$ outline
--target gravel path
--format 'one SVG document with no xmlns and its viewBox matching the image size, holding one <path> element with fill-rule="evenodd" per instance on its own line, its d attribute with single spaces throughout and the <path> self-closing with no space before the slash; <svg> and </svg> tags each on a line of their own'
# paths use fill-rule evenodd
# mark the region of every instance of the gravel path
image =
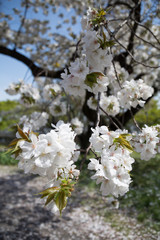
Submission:
<svg viewBox="0 0 160 240">
<path fill-rule="evenodd" d="M 97 196 L 92 193 L 90 195 L 79 189 L 75 192 L 66 209 L 63 213 L 61 217 L 54 215 L 39 203 L 39 199 L 35 194 L 43 190 L 44 182 L 42 178 L 29 175 L 25 175 L 17 170 L 16 167 L 12 167 L 0 166 L 0 240 L 69 240 L 114 240 L 126 240 L 130 239 L 137 240 L 147 240 L 158 239 L 157 233 L 150 229 L 146 229 L 141 225 L 137 223 L 135 219 L 128 216 L 120 211 L 116 211 L 114 215 L 119 224 L 118 229 L 114 221 L 110 222 L 97 214 L 100 208 L 102 211 L 106 209 L 106 204 L 105 200 L 98 200 Z"/>
</svg>

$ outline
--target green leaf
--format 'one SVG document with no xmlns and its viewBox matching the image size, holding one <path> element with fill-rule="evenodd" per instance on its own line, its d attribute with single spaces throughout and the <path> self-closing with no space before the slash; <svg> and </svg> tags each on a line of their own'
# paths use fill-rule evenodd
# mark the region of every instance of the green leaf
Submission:
<svg viewBox="0 0 160 240">
<path fill-rule="evenodd" d="M 124 134 L 119 135 L 126 139 L 126 137 L 130 136 L 132 135 L 128 133 L 124 133 Z"/>
<path fill-rule="evenodd" d="M 112 7 L 108 7 L 105 11 L 107 14 L 112 8 Z"/>
<path fill-rule="evenodd" d="M 15 154 L 15 158 L 18 157 L 18 156 L 21 152 L 22 150 L 19 148 L 15 149 L 11 152 L 11 154 Z"/>
<path fill-rule="evenodd" d="M 104 30 L 102 33 L 104 41 L 105 43 L 106 41 L 106 36 L 104 32 Z"/>
<path fill-rule="evenodd" d="M 55 98 L 57 95 L 57 94 L 54 89 L 50 89 L 50 91 Z"/>
<path fill-rule="evenodd" d="M 105 16 L 106 15 L 106 11 L 104 9 L 100 9 L 97 15 L 99 17 Z"/>
<path fill-rule="evenodd" d="M 114 104 L 115 103 L 110 103 L 108 106 L 108 108 L 109 110 L 113 110 Z"/>
<path fill-rule="evenodd" d="M 64 191 L 59 191 L 55 198 L 55 203 L 58 209 L 59 209 L 60 215 L 61 215 L 62 210 L 66 207 L 67 201 L 66 195 Z"/>
<path fill-rule="evenodd" d="M 35 100 L 31 97 L 27 97 L 29 96 L 22 95 L 22 99 L 24 102 L 25 103 L 34 104 L 35 102 Z"/>
<path fill-rule="evenodd" d="M 108 41 L 105 41 L 103 45 L 103 48 L 110 47 L 114 46 L 115 44 L 116 43 L 112 40 Z"/>
<path fill-rule="evenodd" d="M 114 143 L 119 143 L 122 147 L 127 149 L 128 150 L 132 152 L 133 150 L 132 146 L 130 145 L 129 141 L 126 140 L 126 137 L 129 135 L 127 134 L 121 134 L 119 137 L 114 139 Z"/>
<path fill-rule="evenodd" d="M 62 111 L 61 107 L 58 105 L 56 105 L 54 110 L 55 110 L 56 113 L 61 113 Z"/>
<path fill-rule="evenodd" d="M 104 76 L 105 75 L 100 72 L 93 72 L 89 74 L 88 73 L 84 82 L 84 83 L 91 88 L 93 88 L 94 84 L 98 83 L 97 82 L 97 80 L 100 76 Z"/>
<path fill-rule="evenodd" d="M 16 145 L 19 140 L 23 140 L 21 139 L 18 138 L 14 139 L 10 142 L 9 147 Z"/>
<path fill-rule="evenodd" d="M 48 195 L 48 197 L 45 203 L 45 206 L 51 202 L 53 200 L 54 202 L 55 194 L 57 193 L 56 189 L 55 191 Z"/>
<path fill-rule="evenodd" d="M 52 193 L 56 190 L 56 191 L 60 189 L 57 187 L 52 187 L 47 189 L 46 189 L 43 191 L 37 194 L 37 195 L 42 194 L 40 195 L 48 194 L 46 196 Z"/>
</svg>

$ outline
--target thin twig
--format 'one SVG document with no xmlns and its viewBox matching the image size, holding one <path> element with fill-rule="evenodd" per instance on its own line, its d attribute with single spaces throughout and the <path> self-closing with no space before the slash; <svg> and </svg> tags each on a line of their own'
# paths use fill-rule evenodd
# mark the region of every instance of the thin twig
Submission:
<svg viewBox="0 0 160 240">
<path fill-rule="evenodd" d="M 160 54 L 155 54 L 157 55 L 152 55 L 147 58 L 148 59 L 143 59 L 143 63 L 148 61 L 153 58 L 159 58 Z M 136 63 L 133 63 L 133 66 L 135 66 L 139 63 L 134 62 Z M 146 75 L 145 73 L 144 75 Z"/>
<path fill-rule="evenodd" d="M 118 75 L 115 65 L 114 60 L 112 60 L 112 63 L 116 77 L 118 83 L 120 88 L 122 88 Z"/>
<path fill-rule="evenodd" d="M 130 114 L 131 112 L 132 119 L 136 126 L 141 132 L 142 130 L 138 124 L 135 118 L 134 117 L 134 116 L 131 109 L 130 110 Z"/>
<path fill-rule="evenodd" d="M 136 60 L 132 54 L 119 40 L 115 37 L 115 33 L 114 32 L 112 33 L 108 27 L 106 23 L 105 27 L 111 37 L 112 38 L 124 49 L 125 49 L 126 52 L 131 56 L 133 60 L 139 64 L 140 64 L 146 67 L 153 68 L 159 68 L 160 66 L 150 66 L 145 64 L 141 62 Z M 137 20 L 136 22 L 138 23 Z"/>
<path fill-rule="evenodd" d="M 138 25 L 144 28 L 151 33 L 151 34 L 156 40 L 160 45 L 160 42 L 157 37 L 148 27 L 144 25 L 132 18 L 130 19 L 134 21 L 138 24 Z"/>
<path fill-rule="evenodd" d="M 71 109 L 70 96 L 64 91 L 66 95 L 67 101 L 67 113 L 68 121 L 70 122 L 72 117 L 71 116 Z"/>
<path fill-rule="evenodd" d="M 97 120 L 95 126 L 96 127 L 98 127 L 100 120 L 100 110 L 99 112 L 100 108 L 100 98 L 101 94 L 102 93 L 98 92 L 97 106 Z"/>
<path fill-rule="evenodd" d="M 17 45 L 17 41 L 20 35 L 21 31 L 22 28 L 25 22 L 26 17 L 29 5 L 28 7 L 28 0 L 26 0 L 26 4 L 24 12 L 24 16 L 23 17 L 19 28 L 17 32 L 17 34 L 15 38 L 15 43 L 14 50 L 16 50 Z"/>
<path fill-rule="evenodd" d="M 134 35 L 139 39 L 146 43 L 159 50 L 160 50 L 160 48 L 159 48 L 150 42 L 148 42 L 148 41 L 144 39 L 139 36 L 134 32 Z M 133 29 L 127 22 L 127 26 L 131 29 L 132 32 L 133 30 Z"/>
<path fill-rule="evenodd" d="M 122 27 L 128 22 L 129 18 L 127 19 L 118 26 L 112 34 L 115 36 Z"/>
<path fill-rule="evenodd" d="M 81 39 L 80 39 L 75 46 L 76 48 L 74 53 L 73 54 L 71 59 L 74 61 L 75 61 L 76 57 L 77 59 L 78 53 L 78 48 L 81 41 Z"/>
<path fill-rule="evenodd" d="M 111 121 L 117 129 L 121 129 L 120 128 L 113 120 L 105 110 L 100 106 L 101 107 L 99 107 L 101 111 L 107 115 L 107 116 Z"/>
<path fill-rule="evenodd" d="M 144 62 L 137 61 L 131 53 L 132 52 L 128 51 L 128 49 L 120 42 L 118 40 L 114 35 L 113 37 L 118 44 L 124 49 L 126 50 L 126 51 L 131 57 L 135 62 L 146 67 L 151 68 L 155 68 L 156 69 L 160 67 L 160 66 L 150 66 L 143 63 Z"/>
<path fill-rule="evenodd" d="M 89 151 L 91 148 L 91 142 L 88 147 L 85 151 L 85 153 L 84 157 L 81 162 L 80 168 L 80 172 L 82 170 L 85 160 L 86 162 L 87 155 Z"/>
</svg>

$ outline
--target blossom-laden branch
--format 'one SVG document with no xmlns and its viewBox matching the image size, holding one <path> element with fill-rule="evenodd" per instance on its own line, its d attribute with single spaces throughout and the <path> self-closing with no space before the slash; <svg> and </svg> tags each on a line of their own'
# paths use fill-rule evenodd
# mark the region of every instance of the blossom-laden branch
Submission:
<svg viewBox="0 0 160 240">
<path fill-rule="evenodd" d="M 42 134 L 36 134 L 35 129 L 34 120 L 39 121 L 39 125 L 44 126 L 48 117 L 45 113 L 41 115 L 37 113 L 31 119 L 21 118 L 22 129 L 18 126 L 17 138 L 10 143 L 10 151 L 19 161 L 19 168 L 23 169 L 25 173 L 29 173 L 38 174 L 49 179 L 49 183 L 41 193 L 41 198 L 45 200 L 45 205 L 50 208 L 55 212 L 59 209 L 60 215 L 66 206 L 68 197 L 70 197 L 86 159 L 89 151 L 94 154 L 94 158 L 89 159 L 88 169 L 96 172 L 91 178 L 101 185 L 100 190 L 104 196 L 111 194 L 115 197 L 123 196 L 128 190 L 131 180 L 130 172 L 135 159 L 130 155 L 134 151 L 139 152 L 142 160 L 148 160 L 155 156 L 160 150 L 160 126 L 158 125 L 149 127 L 145 125 L 140 131 L 133 133 L 129 133 L 124 127 L 124 122 L 128 117 L 128 112 L 130 118 L 153 96 L 154 90 L 152 86 L 148 85 L 146 81 L 138 78 L 138 74 L 130 76 L 128 69 L 114 61 L 113 52 L 117 46 L 117 53 L 119 50 L 119 46 L 125 48 L 125 53 L 118 53 L 124 58 L 130 55 L 134 60 L 134 43 L 135 33 L 131 32 L 129 38 L 129 42 L 126 47 L 121 43 L 115 35 L 125 26 L 127 22 L 118 26 L 114 35 L 106 24 L 106 16 L 111 9 L 93 9 L 89 8 L 87 15 L 82 18 L 82 26 L 84 33 L 81 39 L 81 51 L 80 51 L 78 42 L 73 60 L 67 67 L 61 75 L 62 80 L 60 85 L 57 81 L 44 84 L 38 78 L 34 81 L 40 86 L 40 90 L 33 88 L 30 84 L 26 84 L 22 81 L 16 84 L 12 84 L 6 91 L 12 95 L 20 93 L 23 104 L 30 104 L 39 103 L 42 95 L 45 102 L 49 101 L 48 111 L 54 118 L 61 117 L 65 120 L 68 107 L 68 94 L 72 103 L 78 106 L 76 113 L 76 117 L 69 115 L 70 124 L 63 121 L 58 121 L 56 125 L 52 124 L 52 128 L 48 133 Z M 92 119 L 91 128 L 87 127 L 87 120 L 78 109 L 83 108 L 86 104 L 96 115 L 89 117 Z M 87 148 L 81 149 L 78 145 L 77 136 L 90 131 Z M 131 9 L 130 14 L 135 16 L 140 22 L 140 7 L 141 1 L 133 0 L 134 5 Z M 78 170 L 75 164 L 79 156 L 79 152 L 84 152 L 85 155 L 80 165 L 80 170 Z M 139 26 L 135 22 L 132 28 L 136 31 Z M 84 120 L 84 124 L 79 120 L 77 116 Z M 102 119 L 105 119 L 105 124 L 102 124 Z M 124 65 L 128 62 L 125 58 Z M 86 90 L 88 95 L 85 100 Z M 126 119 L 122 119 L 126 115 Z M 112 130 L 111 125 L 114 126 Z"/>
</svg>

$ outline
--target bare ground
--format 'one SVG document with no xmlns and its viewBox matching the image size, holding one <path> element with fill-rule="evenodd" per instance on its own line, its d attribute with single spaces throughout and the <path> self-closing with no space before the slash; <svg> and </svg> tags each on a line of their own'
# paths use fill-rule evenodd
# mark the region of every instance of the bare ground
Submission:
<svg viewBox="0 0 160 240">
<path fill-rule="evenodd" d="M 126 240 L 130 239 L 137 240 L 147 240 L 158 239 L 158 233 L 153 230 L 138 223 L 136 219 L 129 216 L 128 213 L 121 210 L 110 210 L 112 213 L 112 218 L 104 218 L 103 212 L 106 211 L 107 205 L 106 200 L 100 197 L 95 193 L 88 193 L 84 190 L 78 189 L 75 191 L 73 196 L 70 200 L 66 209 L 63 213 L 61 217 L 54 215 L 43 206 L 39 202 L 38 196 L 35 194 L 43 190 L 45 183 L 43 178 L 30 175 L 24 175 L 22 172 L 18 171 L 16 167 L 0 166 L 0 240 L 70 240 L 90 240 Z"/>
</svg>

